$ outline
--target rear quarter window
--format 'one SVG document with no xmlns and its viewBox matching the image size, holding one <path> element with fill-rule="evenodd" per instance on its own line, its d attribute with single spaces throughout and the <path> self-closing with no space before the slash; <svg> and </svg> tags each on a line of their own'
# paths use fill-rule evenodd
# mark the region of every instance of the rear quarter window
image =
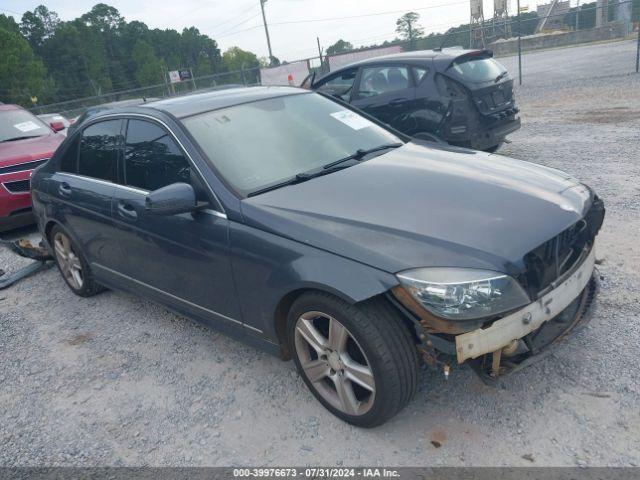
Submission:
<svg viewBox="0 0 640 480">
<path fill-rule="evenodd" d="M 70 173 L 77 173 L 78 169 L 78 150 L 79 138 L 74 138 L 71 142 L 67 147 L 60 161 L 60 171 Z"/>
</svg>

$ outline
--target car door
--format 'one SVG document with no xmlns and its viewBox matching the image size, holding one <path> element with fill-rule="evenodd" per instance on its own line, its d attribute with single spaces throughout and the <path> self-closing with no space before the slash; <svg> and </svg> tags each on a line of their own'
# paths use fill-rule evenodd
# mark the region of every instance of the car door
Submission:
<svg viewBox="0 0 640 480">
<path fill-rule="evenodd" d="M 362 67 L 357 84 L 351 98 L 351 104 L 365 111 L 385 123 L 404 132 L 411 127 L 411 117 L 415 95 L 415 85 L 408 65 L 383 64 L 381 65 L 370 65 Z"/>
<path fill-rule="evenodd" d="M 112 202 L 113 217 L 121 236 L 122 262 L 117 272 L 109 272 L 133 289 L 180 310 L 212 322 L 239 322 L 240 314 L 228 253 L 228 219 L 219 209 L 190 160 L 171 133 L 158 123 L 144 119 L 132 118 L 127 121 L 125 147 L 119 184 L 115 189 Z M 189 213 L 170 215 L 151 214 L 145 210 L 145 197 L 149 192 L 177 182 L 190 183 L 194 188 L 201 203 L 209 203 L 203 209 Z"/>
<path fill-rule="evenodd" d="M 76 137 L 63 156 L 58 170 L 48 180 L 47 190 L 52 200 L 53 216 L 77 241 L 88 262 L 92 264 L 96 262 L 109 267 L 115 266 L 121 256 L 111 217 L 111 202 L 117 176 L 117 169 L 123 141 L 122 130 L 123 121 L 118 118 L 90 124 Z"/>
</svg>

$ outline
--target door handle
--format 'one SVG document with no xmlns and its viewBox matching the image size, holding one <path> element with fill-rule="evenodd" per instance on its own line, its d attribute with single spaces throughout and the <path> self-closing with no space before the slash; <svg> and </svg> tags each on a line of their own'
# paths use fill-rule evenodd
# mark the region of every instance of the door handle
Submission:
<svg viewBox="0 0 640 480">
<path fill-rule="evenodd" d="M 121 217 L 132 220 L 137 220 L 138 215 L 133 205 L 129 203 L 123 201 L 119 201 L 117 207 L 118 213 Z"/>
<path fill-rule="evenodd" d="M 66 182 L 61 182 L 58 188 L 58 192 L 63 196 L 67 196 L 71 195 L 72 191 L 72 190 L 68 183 Z"/>
</svg>

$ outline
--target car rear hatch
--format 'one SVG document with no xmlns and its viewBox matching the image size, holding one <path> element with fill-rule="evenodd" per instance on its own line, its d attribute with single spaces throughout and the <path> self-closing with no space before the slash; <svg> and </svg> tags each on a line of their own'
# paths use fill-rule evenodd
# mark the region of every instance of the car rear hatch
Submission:
<svg viewBox="0 0 640 480">
<path fill-rule="evenodd" d="M 507 71 L 500 63 L 493 59 L 491 51 L 479 50 L 466 53 L 455 58 L 445 71 L 446 75 L 463 84 L 471 94 L 473 103 L 481 114 L 497 119 L 507 117 L 518 112 L 515 106 L 515 100 L 513 90 L 513 80 Z"/>
</svg>

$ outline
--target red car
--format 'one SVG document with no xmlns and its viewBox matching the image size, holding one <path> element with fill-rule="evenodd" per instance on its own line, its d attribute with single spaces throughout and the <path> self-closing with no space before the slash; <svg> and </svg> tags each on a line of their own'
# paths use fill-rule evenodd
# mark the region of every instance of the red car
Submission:
<svg viewBox="0 0 640 480">
<path fill-rule="evenodd" d="M 31 211 L 30 178 L 33 169 L 42 164 L 50 158 L 60 143 L 65 139 L 64 135 L 56 133 L 57 124 L 47 125 L 31 113 L 16 105 L 0 105 L 0 232 L 28 224 L 34 221 Z"/>
</svg>

